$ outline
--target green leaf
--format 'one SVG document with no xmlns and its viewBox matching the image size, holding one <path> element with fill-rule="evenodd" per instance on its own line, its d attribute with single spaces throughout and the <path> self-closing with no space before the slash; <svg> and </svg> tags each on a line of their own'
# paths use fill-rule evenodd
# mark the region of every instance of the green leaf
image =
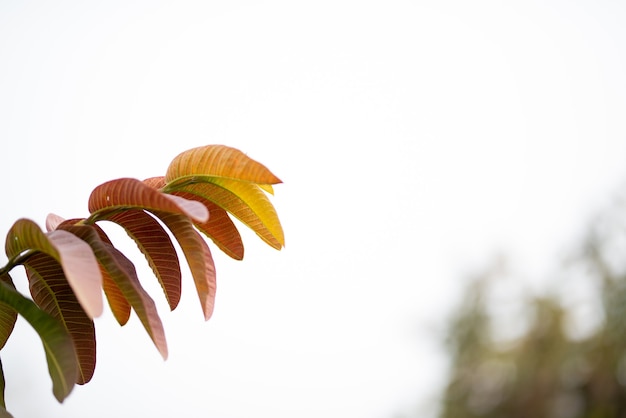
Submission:
<svg viewBox="0 0 626 418">
<path fill-rule="evenodd" d="M 2 368 L 2 363 L 0 360 L 0 418 L 13 418 L 11 414 L 6 410 L 5 397 L 5 381 L 3 367 Z"/>
<path fill-rule="evenodd" d="M 47 254 L 39 253 L 29 258 L 25 263 L 31 294 L 35 303 L 43 310 L 52 316 L 63 324 L 72 337 L 74 344 L 79 367 L 76 380 L 78 384 L 85 384 L 91 380 L 96 366 L 96 340 L 94 324 L 81 307 L 67 281 L 62 268 L 57 261 Z"/>
<path fill-rule="evenodd" d="M 55 230 L 45 234 L 41 230 L 33 221 L 26 219 L 17 220 L 7 234 L 6 243 L 6 252 L 8 257 L 18 263 L 23 263 L 19 258 L 32 253 L 41 252 L 49 255 L 61 264 L 68 282 L 85 312 L 92 318 L 100 315 L 103 309 L 102 294 L 102 276 L 96 259 L 90 247 L 72 234 L 62 230 Z"/>
<path fill-rule="evenodd" d="M 72 338 L 63 325 L 58 321 L 35 305 L 31 300 L 27 299 L 5 282 L 0 281 L 0 302 L 9 305 L 19 313 L 36 331 L 42 341 L 47 360 L 48 368 L 53 384 L 53 392 L 57 400 L 61 403 L 73 389 L 78 369 L 75 350 Z"/>
<path fill-rule="evenodd" d="M 4 347 L 14 328 L 17 318 L 17 312 L 7 304 L 0 303 L 0 350 Z M 0 276 L 0 280 L 8 285 L 13 288 L 15 288 L 12 279 L 8 273 L 6 273 Z"/>
</svg>

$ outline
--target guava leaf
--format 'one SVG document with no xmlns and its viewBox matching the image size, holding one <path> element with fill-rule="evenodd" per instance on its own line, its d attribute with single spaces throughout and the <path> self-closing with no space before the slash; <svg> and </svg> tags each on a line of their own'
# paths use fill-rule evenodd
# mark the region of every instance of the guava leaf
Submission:
<svg viewBox="0 0 626 418">
<path fill-rule="evenodd" d="M 209 249 L 206 243 L 202 237 L 194 228 L 189 218 L 177 214 L 167 213 L 157 213 L 158 218 L 162 221 L 173 234 L 180 246 L 184 254 L 192 274 L 205 319 L 208 320 L 211 316 L 213 312 L 216 289 L 216 273 L 213 259 Z"/>
<path fill-rule="evenodd" d="M 105 218 L 121 226 L 136 243 L 138 247 L 147 259 L 148 263 L 161 285 L 171 310 L 175 309 L 181 298 L 181 270 L 176 250 L 168 234 L 154 217 L 141 210 L 132 209 L 113 213 Z"/>
<path fill-rule="evenodd" d="M 200 202 L 190 201 L 163 193 L 150 187 L 139 180 L 130 178 L 122 178 L 104 183 L 96 187 L 92 192 L 89 198 L 88 205 L 89 210 L 92 215 L 90 220 L 95 221 L 106 218 L 110 213 L 133 208 L 146 210 L 151 212 L 156 211 L 183 214 L 197 221 L 203 222 L 207 221 L 209 215 L 207 210 Z"/>
<path fill-rule="evenodd" d="M 135 311 L 145 329 L 163 358 L 166 359 L 168 353 L 164 330 L 154 302 L 153 300 L 140 284 L 134 265 L 126 256 L 110 244 L 102 240 L 94 229 L 89 225 L 75 225 L 67 228 L 70 232 L 88 244 L 92 249 L 98 261 L 103 267 L 122 294 Z"/>
<path fill-rule="evenodd" d="M 5 381 L 3 369 L 1 360 L 0 362 L 0 418 L 13 418 L 13 416 L 6 410 L 5 397 Z"/>
<path fill-rule="evenodd" d="M 153 300 L 143 288 L 140 283 L 133 263 L 122 253 L 112 245 L 101 238 L 92 225 L 75 225 L 66 229 L 90 245 L 97 259 L 121 293 L 135 311 L 147 332 L 164 359 L 167 359 L 167 347 L 164 330 Z"/>
<path fill-rule="evenodd" d="M 0 406 L 0 418 L 13 418 L 13 417 L 5 408 L 5 407 Z M 3 375 L 2 378 L 3 379 L 4 379 Z"/>
<path fill-rule="evenodd" d="M 166 184 L 194 181 L 194 178 L 207 176 L 233 179 L 248 182 L 262 184 L 276 184 L 282 181 L 262 164 L 252 159 L 238 149 L 222 145 L 209 145 L 190 149 L 180 154 L 173 159 L 168 168 L 165 177 Z"/>
<path fill-rule="evenodd" d="M 48 368 L 53 384 L 53 393 L 59 402 L 63 401 L 73 389 L 78 371 L 78 364 L 72 337 L 60 322 L 42 310 L 32 301 L 26 298 L 4 281 L 0 281 L 0 302 L 9 305 L 19 313 L 36 331 L 42 341 L 47 360 Z"/>
<path fill-rule="evenodd" d="M 273 206 L 264 193 L 257 185 L 224 179 L 211 179 L 210 181 L 185 186 L 176 191 L 193 194 L 213 202 L 231 214 L 254 231 L 262 240 L 275 249 L 281 249 L 284 245 L 284 237 L 282 227 Z"/>
<path fill-rule="evenodd" d="M 271 234 L 275 240 L 270 240 L 269 244 L 279 250 L 285 243 L 284 235 L 282 227 L 276 211 L 265 192 L 257 185 L 234 180 L 218 178 L 213 178 L 210 182 L 232 193 L 240 199 L 246 205 L 252 210 L 263 225 Z M 280 243 L 278 247 L 273 245 L 274 242 Z M 251 228 L 256 231 L 255 228 Z"/>
<path fill-rule="evenodd" d="M 125 325 L 130 317 L 131 307 L 119 288 L 111 278 L 107 271 L 101 264 L 99 265 L 102 277 L 102 286 L 110 308 L 114 316 L 120 325 Z M 94 224 L 84 225 L 85 219 L 72 219 L 54 223 L 54 228 L 69 230 L 75 226 L 86 226 L 94 230 L 102 241 L 112 245 L 111 241 L 103 230 L 98 225 Z M 49 217 L 46 221 L 47 227 L 49 224 Z"/>
<path fill-rule="evenodd" d="M 76 384 L 85 384 L 91 380 L 96 366 L 96 341 L 94 324 L 81 307 L 68 282 L 61 266 L 55 259 L 44 253 L 38 253 L 29 258 L 25 263 L 31 294 L 35 303 L 43 310 L 63 324 L 72 337 L 77 357 L 78 369 Z"/>
<path fill-rule="evenodd" d="M 189 200 L 194 200 L 201 203 L 208 209 L 210 216 L 208 222 L 200 222 L 194 221 L 194 225 L 209 238 L 225 253 L 231 257 L 238 260 L 243 259 L 244 251 L 243 243 L 239 232 L 226 211 L 221 208 L 209 200 L 194 194 L 176 191 L 171 191 L 171 194 L 182 197 Z M 155 189 L 162 189 L 165 185 L 164 177 L 160 177 L 153 177 L 143 180 L 144 183 Z"/>
<path fill-rule="evenodd" d="M 61 224 L 66 221 L 66 220 L 58 215 L 51 213 L 47 215 L 45 224 L 47 232 L 50 232 L 56 229 Z"/>
<path fill-rule="evenodd" d="M 205 205 L 211 214 L 209 220 L 203 223 L 199 222 L 194 222 L 195 227 L 202 232 L 214 242 L 224 253 L 237 260 L 242 260 L 244 255 L 244 245 L 240 233 L 226 211 L 214 203 L 204 197 L 183 192 L 174 192 L 172 193 L 191 200 L 194 199 Z"/>
<path fill-rule="evenodd" d="M 12 259 L 29 252 L 41 252 L 49 255 L 57 261 L 62 267 L 66 278 L 81 306 L 90 318 L 98 316 L 102 313 L 103 308 L 102 295 L 102 278 L 97 261 L 90 247 L 85 243 L 67 231 L 55 230 L 45 234 L 33 221 L 26 219 L 20 219 L 13 224 L 7 235 L 5 248 L 7 256 Z"/>
<path fill-rule="evenodd" d="M 103 288 L 110 308 L 117 322 L 123 327 L 129 320 L 131 311 L 131 305 L 124 296 L 124 294 L 116 283 L 111 277 L 107 270 L 102 267 L 103 275 Z"/>
<path fill-rule="evenodd" d="M 138 278 L 133 264 L 130 260 L 114 247 L 104 244 L 105 250 L 100 258 L 103 262 L 112 278 L 135 311 L 141 322 L 163 359 L 167 359 L 168 355 L 167 344 L 164 329 L 155 304 L 153 300 L 141 285 Z"/>
<path fill-rule="evenodd" d="M 0 303 L 0 350 L 4 347 L 14 328 L 17 318 L 17 312 L 13 308 L 6 304 Z M 0 280 L 15 289 L 12 279 L 8 273 L 6 273 L 0 276 Z"/>
</svg>

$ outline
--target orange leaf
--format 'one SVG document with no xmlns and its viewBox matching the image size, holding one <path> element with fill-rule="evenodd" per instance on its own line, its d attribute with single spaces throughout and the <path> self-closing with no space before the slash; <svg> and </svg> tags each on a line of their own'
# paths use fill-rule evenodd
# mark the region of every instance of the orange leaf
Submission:
<svg viewBox="0 0 626 418">
<path fill-rule="evenodd" d="M 96 349 L 95 330 L 93 322 L 84 312 L 70 287 L 60 264 L 48 254 L 38 253 L 29 258 L 25 263 L 31 294 L 35 303 L 43 310 L 62 323 L 73 338 L 79 368 L 75 383 L 84 384 L 90 381 L 94 373 L 96 362 Z"/>
<path fill-rule="evenodd" d="M 110 308 L 117 322 L 122 326 L 126 324 L 130 318 L 131 308 L 130 304 L 127 300 L 119 287 L 105 268 L 101 266 L 102 267 L 103 281 L 103 288 Z"/>
<path fill-rule="evenodd" d="M 242 152 L 234 148 L 223 145 L 209 145 L 191 149 L 184 152 L 175 157 L 168 167 L 165 177 L 165 183 L 193 181 L 193 177 L 201 176 L 220 177 L 234 179 L 253 183 L 266 184 L 276 184 L 282 181 L 260 163 L 250 158 Z"/>
<path fill-rule="evenodd" d="M 147 185 L 152 188 L 159 190 L 165 186 L 165 180 L 164 176 L 158 176 L 154 177 L 151 177 L 143 180 L 143 183 Z"/>
</svg>

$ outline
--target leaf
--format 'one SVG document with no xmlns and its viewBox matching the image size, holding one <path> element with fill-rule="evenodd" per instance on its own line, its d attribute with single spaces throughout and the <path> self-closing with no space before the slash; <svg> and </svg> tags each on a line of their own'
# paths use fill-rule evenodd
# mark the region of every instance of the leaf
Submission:
<svg viewBox="0 0 626 418">
<path fill-rule="evenodd" d="M 194 177 L 220 177 L 261 184 L 274 184 L 281 183 L 281 180 L 262 164 L 250 158 L 240 150 L 223 145 L 209 145 L 191 149 L 184 152 L 175 157 L 168 167 L 165 177 L 166 184 L 194 181 Z"/>
<path fill-rule="evenodd" d="M 13 418 L 13 417 L 5 408 L 1 407 L 0 408 L 0 418 Z"/>
<path fill-rule="evenodd" d="M 127 300 L 119 287 L 106 270 L 102 267 L 103 275 L 103 288 L 110 308 L 115 318 L 120 325 L 123 326 L 127 323 L 130 317 L 131 309 L 130 303 Z"/>
<path fill-rule="evenodd" d="M 28 252 L 42 252 L 48 254 L 61 264 L 66 278 L 82 307 L 90 318 L 98 316 L 102 313 L 103 308 L 102 295 L 102 276 L 96 259 L 90 247 L 82 241 L 67 231 L 57 230 L 44 234 L 35 223 L 27 219 L 21 219 L 16 221 L 7 234 L 6 245 L 6 253 L 9 258 L 14 258 Z"/>
<path fill-rule="evenodd" d="M 154 189 L 161 190 L 165 185 L 165 177 L 163 176 L 154 176 L 156 177 L 151 177 L 143 180 L 143 183 L 150 187 Z"/>
<path fill-rule="evenodd" d="M 186 217 L 180 215 L 167 213 L 156 214 L 166 226 L 170 229 L 180 245 L 191 271 L 204 315 L 206 321 L 209 319 L 213 312 L 216 289 L 216 275 L 214 263 L 209 249 L 205 241 L 194 228 L 190 220 Z"/>
<path fill-rule="evenodd" d="M 125 325 L 130 317 L 131 307 L 119 288 L 101 264 L 99 265 L 102 278 L 102 286 L 104 291 L 110 308 L 114 316 L 120 325 Z M 102 241 L 112 245 L 111 241 L 103 230 L 97 224 L 84 225 L 85 219 L 73 219 L 64 221 L 55 227 L 66 230 L 71 233 L 71 227 L 76 226 L 88 226 L 94 230 Z"/>
<path fill-rule="evenodd" d="M 17 318 L 17 312 L 7 304 L 0 303 L 0 350 L 4 347 L 14 328 Z M 0 276 L 0 280 L 15 289 L 12 279 L 8 273 L 6 273 Z"/>
<path fill-rule="evenodd" d="M 272 195 L 274 195 L 274 191 L 272 185 L 268 184 L 257 184 L 259 188 Z"/>
<path fill-rule="evenodd" d="M 5 409 L 6 408 L 5 397 L 5 381 L 3 368 L 1 360 L 0 361 L 0 406 L 2 407 L 0 410 L 0 417 L 2 416 L 1 411 Z"/>
<path fill-rule="evenodd" d="M 161 285 L 171 310 L 175 309 L 181 298 L 181 271 L 176 250 L 168 234 L 158 222 L 149 214 L 141 210 L 133 209 L 114 213 L 105 219 L 114 222 L 121 226 L 135 242 L 146 258 L 151 268 Z"/>
<path fill-rule="evenodd" d="M 57 215 L 51 213 L 47 215 L 46 220 L 46 228 L 48 232 L 55 230 L 61 223 L 65 222 L 65 219 Z"/>
<path fill-rule="evenodd" d="M 274 208 L 264 193 L 255 185 L 224 179 L 213 179 L 209 182 L 189 185 L 180 188 L 181 192 L 191 193 L 211 201 L 230 213 L 250 228 L 264 241 L 275 249 L 281 249 L 284 245 L 284 238 L 283 231 Z"/>
<path fill-rule="evenodd" d="M 4 407 L 0 407 L 0 418 L 13 418 L 13 417 Z"/>
<path fill-rule="evenodd" d="M 211 214 L 209 220 L 203 223 L 198 222 L 194 222 L 195 226 L 212 240 L 224 253 L 237 260 L 243 259 L 244 253 L 244 246 L 239 232 L 235 225 L 225 210 L 209 200 L 201 196 L 183 192 L 173 192 L 173 194 L 181 196 L 187 199 L 194 199 L 204 204 Z"/>
<path fill-rule="evenodd" d="M 88 203 L 89 210 L 92 215 L 90 221 L 95 221 L 105 218 L 113 212 L 131 208 L 182 214 L 201 222 L 207 221 L 209 214 L 205 207 L 200 203 L 181 199 L 155 190 L 137 179 L 123 178 L 104 183 L 98 186 L 92 191 Z"/>
<path fill-rule="evenodd" d="M 47 360 L 48 368 L 53 384 L 53 392 L 57 400 L 61 403 L 69 394 L 73 388 L 78 369 L 74 346 L 72 338 L 63 325 L 51 316 L 36 306 L 34 302 L 26 298 L 4 281 L 0 281 L 0 302 L 7 304 L 17 311 L 36 331 L 42 341 Z"/>
<path fill-rule="evenodd" d="M 2 368 L 2 363 L 0 360 L 0 418 L 13 418 L 11 414 L 6 410 L 5 397 L 5 381 L 3 367 Z"/>
<path fill-rule="evenodd" d="M 97 259 L 117 286 L 124 297 L 134 309 L 148 334 L 164 359 L 167 359 L 167 347 L 164 330 L 154 302 L 139 282 L 134 265 L 126 256 L 114 247 L 100 238 L 91 225 L 78 225 L 67 229 L 87 243 L 92 249 Z"/>
<path fill-rule="evenodd" d="M 194 200 L 200 202 L 206 207 L 210 214 L 208 222 L 200 222 L 194 221 L 194 225 L 214 242 L 220 249 L 233 258 L 239 260 L 243 259 L 244 251 L 244 247 L 239 232 L 225 210 L 221 208 L 214 203 L 204 197 L 188 193 L 177 191 L 171 191 L 173 195 L 179 196 L 189 200 Z M 160 189 L 165 186 L 165 182 L 164 177 L 152 177 L 144 180 L 144 183 L 155 189 Z"/>
<path fill-rule="evenodd" d="M 62 323 L 72 337 L 77 357 L 78 369 L 76 384 L 85 384 L 91 380 L 96 366 L 96 340 L 94 323 L 82 309 L 66 279 L 61 265 L 49 255 L 42 253 L 38 253 L 29 258 L 25 263 L 31 294 L 35 303 L 43 310 Z"/>
</svg>

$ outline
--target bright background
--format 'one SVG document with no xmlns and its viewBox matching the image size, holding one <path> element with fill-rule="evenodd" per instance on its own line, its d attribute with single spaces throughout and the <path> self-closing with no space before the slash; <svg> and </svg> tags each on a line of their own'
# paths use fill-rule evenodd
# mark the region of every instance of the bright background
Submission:
<svg viewBox="0 0 626 418">
<path fill-rule="evenodd" d="M 182 304 L 171 314 L 141 256 L 122 233 L 117 241 L 136 260 L 142 279 L 159 304 L 170 347 L 170 358 L 164 363 L 135 317 L 121 329 L 108 311 L 95 322 L 98 334 L 98 366 L 92 382 L 75 390 L 62 406 L 54 401 L 40 341 L 23 320 L 2 352 L 7 384 L 8 409 L 18 417 L 271 417 L 390 417 L 413 409 L 431 417 L 446 370 L 440 330 L 446 315 L 460 297 L 465 275 L 482 267 L 497 253 L 505 252 L 515 267 L 542 286 L 541 277 L 582 232 L 585 222 L 626 179 L 626 4 L 610 0 L 550 1 L 223 1 L 33 1 L 0 2 L 0 119 L 2 198 L 1 234 L 22 216 L 43 225 L 49 211 L 65 217 L 85 216 L 88 194 L 97 185 L 112 178 L 160 176 L 177 153 L 203 144 L 220 143 L 236 147 L 263 163 L 283 180 L 273 200 L 286 232 L 287 248 L 277 253 L 245 230 L 246 260 L 237 263 L 214 250 L 219 278 L 214 318 L 204 323 L 190 277 L 185 275 Z M 13 275 L 25 291 L 23 273 Z"/>
</svg>

